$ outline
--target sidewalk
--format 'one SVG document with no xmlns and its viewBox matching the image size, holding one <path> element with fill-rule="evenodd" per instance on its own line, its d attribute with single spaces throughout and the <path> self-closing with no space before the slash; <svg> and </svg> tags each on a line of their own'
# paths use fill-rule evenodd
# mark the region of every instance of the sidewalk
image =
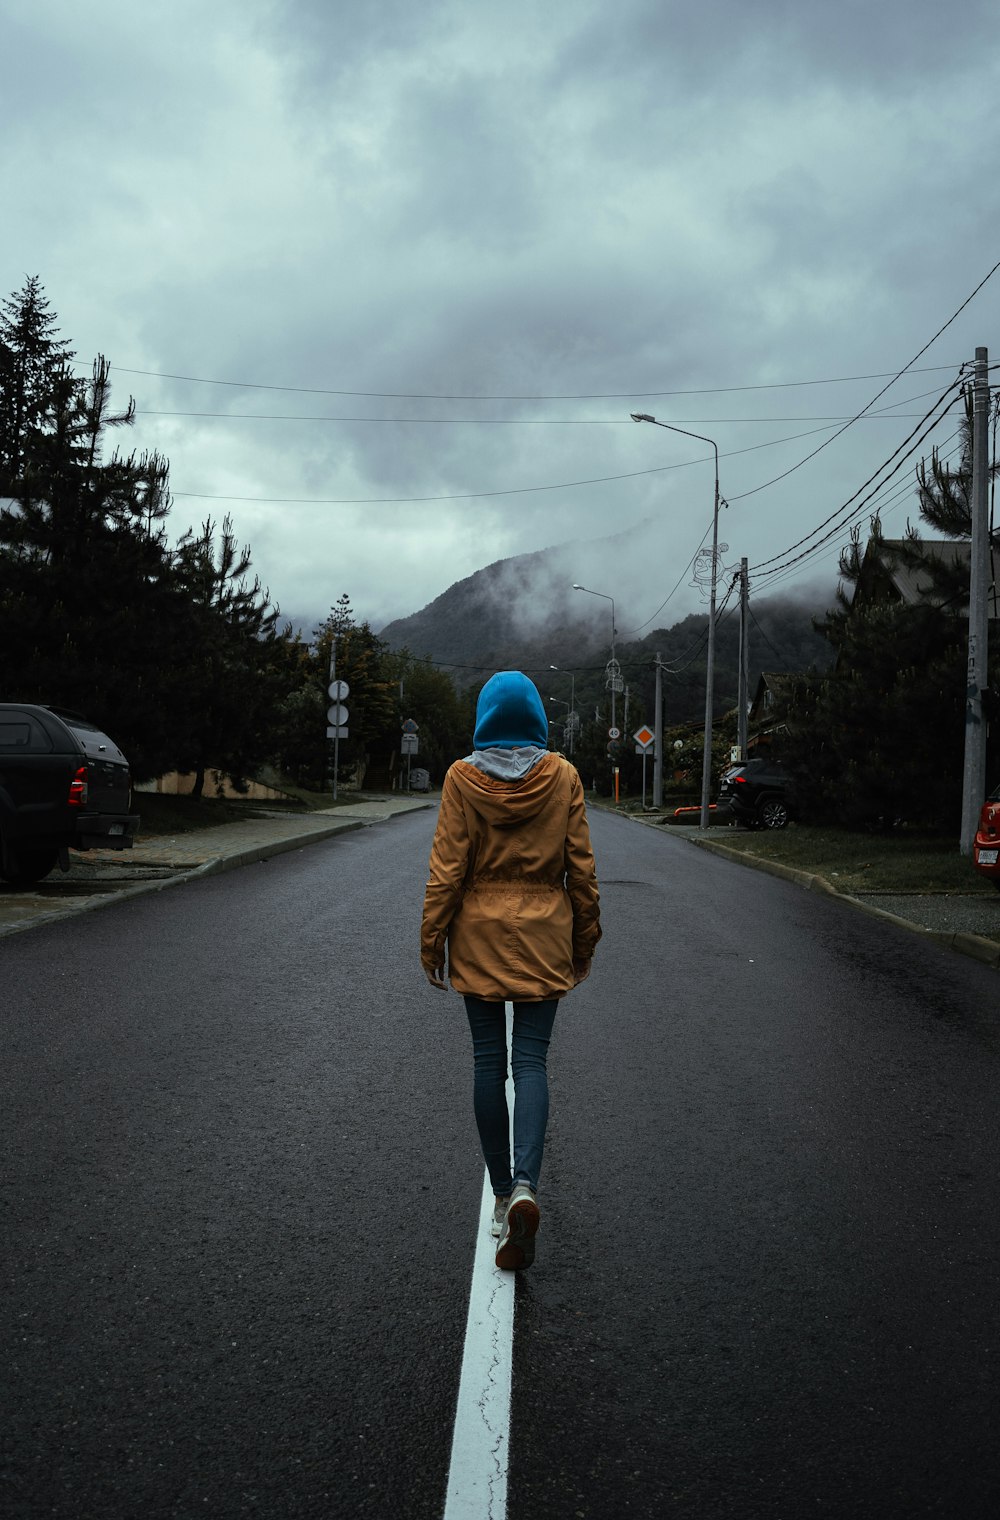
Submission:
<svg viewBox="0 0 1000 1520">
<path fill-rule="evenodd" d="M 152 836 L 141 840 L 130 851 L 71 852 L 69 873 L 56 870 L 31 890 L 13 889 L 0 882 L 0 937 L 141 894 L 162 889 L 196 877 L 220 873 L 344 833 L 387 821 L 401 814 L 431 807 L 432 802 L 404 795 L 388 794 L 381 796 L 366 795 L 336 808 L 295 815 L 263 813 L 251 821 L 173 835 Z"/>
</svg>

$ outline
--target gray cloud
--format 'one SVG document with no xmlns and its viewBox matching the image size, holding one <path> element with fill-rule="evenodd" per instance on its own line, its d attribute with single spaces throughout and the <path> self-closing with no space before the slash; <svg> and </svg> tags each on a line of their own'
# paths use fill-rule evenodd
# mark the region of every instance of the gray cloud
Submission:
<svg viewBox="0 0 1000 1520">
<path fill-rule="evenodd" d="M 161 447 L 171 458 L 176 528 L 229 511 L 281 605 L 318 620 L 343 589 L 375 624 L 423 607 L 453 581 L 500 557 L 625 530 L 635 544 L 608 568 L 641 622 L 665 596 L 707 531 L 713 497 L 709 447 L 628 421 L 629 410 L 647 410 L 718 442 L 729 558 L 761 563 L 789 548 L 858 487 L 914 425 L 907 416 L 863 422 L 785 481 L 759 491 L 871 398 L 882 381 L 732 392 L 725 389 L 892 373 L 913 356 L 995 262 L 997 215 L 980 188 L 996 78 L 984 3 L 948 14 L 926 2 L 715 4 L 694 8 L 652 0 L 481 8 L 439 0 L 371 6 L 250 0 L 141 9 L 113 0 L 83 10 L 65 0 L 41 0 L 31 8 L 0 2 L 9 133 L 0 179 L 5 216 L 0 282 L 7 292 L 37 271 L 81 359 L 103 350 L 140 406 L 135 445 Z M 988 288 L 920 363 L 944 367 L 895 386 L 900 414 L 919 413 L 977 343 L 990 342 L 996 295 Z M 369 396 L 237 388 L 123 373 L 129 369 L 277 386 L 405 394 Z M 778 584 L 836 578 L 837 542 Z M 248 413 L 400 420 L 252 421 Z M 887 509 L 900 529 L 914 502 L 905 493 Z M 675 615 L 701 604 L 681 579 Z M 608 392 L 701 392 L 630 400 Z"/>
</svg>

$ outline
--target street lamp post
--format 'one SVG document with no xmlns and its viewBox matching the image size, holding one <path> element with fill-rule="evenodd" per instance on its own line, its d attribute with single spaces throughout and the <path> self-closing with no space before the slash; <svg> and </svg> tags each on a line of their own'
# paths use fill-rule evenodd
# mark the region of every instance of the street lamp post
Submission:
<svg viewBox="0 0 1000 1520">
<path fill-rule="evenodd" d="M 615 639 L 616 631 L 615 622 L 614 599 L 610 595 L 587 588 L 577 583 L 573 583 L 573 588 L 602 598 L 611 602 L 611 663 L 609 669 L 611 696 L 612 728 L 616 728 L 616 704 L 615 699 L 619 675 L 615 652 Z"/>
<path fill-rule="evenodd" d="M 715 468 L 712 553 L 707 661 L 702 787 L 700 824 L 701 831 L 709 828 L 709 800 L 712 766 L 711 762 L 715 644 L 716 600 L 718 548 L 718 522 L 720 505 L 718 448 L 713 439 L 661 421 L 649 414 L 631 413 L 632 420 L 649 423 L 709 443 L 714 450 Z"/>
<path fill-rule="evenodd" d="M 570 736 L 569 742 L 570 754 L 572 754 L 572 740 L 570 724 L 570 720 L 572 716 L 572 710 L 569 703 L 561 699 L 549 696 L 547 700 L 552 703 L 563 706 L 567 708 L 567 717 L 566 728 L 564 731 L 564 738 L 567 732 Z"/>
<path fill-rule="evenodd" d="M 571 673 L 571 697 L 569 707 L 569 754 L 572 759 L 574 752 L 574 743 L 576 719 L 575 698 L 575 673 Z M 549 669 L 562 673 L 567 673 L 551 663 Z"/>
</svg>

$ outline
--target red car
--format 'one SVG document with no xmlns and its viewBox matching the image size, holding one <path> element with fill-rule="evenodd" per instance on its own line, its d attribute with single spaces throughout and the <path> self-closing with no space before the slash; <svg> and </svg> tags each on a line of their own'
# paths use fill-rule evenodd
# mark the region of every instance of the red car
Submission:
<svg viewBox="0 0 1000 1520">
<path fill-rule="evenodd" d="M 1000 890 L 1000 788 L 996 788 L 983 804 L 974 843 L 974 863 L 976 868 L 991 880 L 996 887 Z"/>
</svg>

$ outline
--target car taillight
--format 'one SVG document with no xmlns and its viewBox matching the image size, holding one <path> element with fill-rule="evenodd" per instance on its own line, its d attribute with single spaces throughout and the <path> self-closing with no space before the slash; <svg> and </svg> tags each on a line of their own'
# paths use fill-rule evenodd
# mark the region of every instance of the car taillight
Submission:
<svg viewBox="0 0 1000 1520">
<path fill-rule="evenodd" d="M 77 770 L 69 788 L 68 805 L 78 807 L 86 805 L 88 798 L 88 787 L 87 770 L 85 766 L 81 766 Z"/>
<path fill-rule="evenodd" d="M 747 777 L 743 776 L 737 776 L 733 778 L 734 783 L 739 784 L 747 784 Z"/>
</svg>

